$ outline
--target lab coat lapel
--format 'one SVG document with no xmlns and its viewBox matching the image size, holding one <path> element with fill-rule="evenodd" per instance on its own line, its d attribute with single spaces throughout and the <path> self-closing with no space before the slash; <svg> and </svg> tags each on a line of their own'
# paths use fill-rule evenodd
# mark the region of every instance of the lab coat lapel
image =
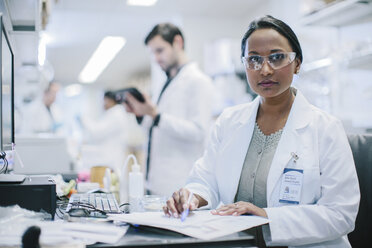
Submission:
<svg viewBox="0 0 372 248">
<path fill-rule="evenodd" d="M 290 113 L 286 124 L 283 130 L 281 138 L 278 144 L 277 149 L 273 158 L 267 181 L 267 202 L 269 207 L 273 205 L 273 199 L 277 199 L 274 197 L 272 197 L 273 192 L 280 179 L 284 169 L 292 157 L 291 155 L 292 151 L 300 156 L 301 150 L 300 152 L 301 147 L 299 135 L 298 130 L 305 127 L 310 121 L 312 117 L 310 109 L 310 105 L 298 89 L 297 94 Z"/>
<path fill-rule="evenodd" d="M 246 155 L 252 136 L 258 108 L 259 104 L 259 96 L 252 103 L 251 108 L 246 113 L 239 121 L 240 125 L 236 130 L 230 140 L 234 144 L 227 144 L 226 147 L 225 154 L 228 154 L 227 159 L 224 163 L 230 165 L 229 167 L 231 170 L 231 178 L 228 178 L 230 182 L 225 189 L 226 191 L 222 193 L 225 197 L 226 201 L 225 204 L 233 202 L 236 193 L 240 178 L 242 168 Z M 223 176 L 226 177 L 226 175 Z"/>
<path fill-rule="evenodd" d="M 273 206 L 269 199 L 272 199 L 271 195 L 280 178 L 282 174 L 284 169 L 290 160 L 291 158 L 291 153 L 293 152 L 297 153 L 297 138 L 296 140 L 297 135 L 295 130 L 291 130 L 285 127 L 284 129 L 276 151 L 271 165 L 267 181 L 267 200 L 268 206 Z"/>
</svg>

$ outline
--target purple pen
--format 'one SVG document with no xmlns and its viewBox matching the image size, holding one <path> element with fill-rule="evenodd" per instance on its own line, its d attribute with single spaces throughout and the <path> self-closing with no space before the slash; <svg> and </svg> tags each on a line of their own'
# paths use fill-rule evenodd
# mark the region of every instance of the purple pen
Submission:
<svg viewBox="0 0 372 248">
<path fill-rule="evenodd" d="M 187 203 L 187 208 L 181 213 L 181 217 L 180 217 L 182 222 L 185 220 L 189 213 L 189 208 L 193 195 L 193 194 L 192 192 L 189 196 Z"/>
</svg>

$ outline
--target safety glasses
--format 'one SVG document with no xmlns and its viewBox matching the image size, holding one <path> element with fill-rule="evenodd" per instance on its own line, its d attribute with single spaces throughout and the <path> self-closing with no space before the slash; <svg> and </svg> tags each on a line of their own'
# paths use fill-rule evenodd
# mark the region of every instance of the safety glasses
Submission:
<svg viewBox="0 0 372 248">
<path fill-rule="evenodd" d="M 247 69 L 256 70 L 261 70 L 262 67 L 266 60 L 273 70 L 277 70 L 282 68 L 288 65 L 293 62 L 296 56 L 296 52 L 280 52 L 278 53 L 274 53 L 266 56 L 254 55 L 249 55 L 246 57 L 242 57 L 242 61 L 245 66 Z"/>
</svg>

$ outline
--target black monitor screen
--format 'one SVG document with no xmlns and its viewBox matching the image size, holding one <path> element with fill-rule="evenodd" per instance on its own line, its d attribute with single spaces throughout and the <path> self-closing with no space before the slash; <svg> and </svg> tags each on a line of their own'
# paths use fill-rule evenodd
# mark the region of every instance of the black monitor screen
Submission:
<svg viewBox="0 0 372 248">
<path fill-rule="evenodd" d="M 13 122 L 13 87 L 13 54 L 11 48 L 10 43 L 6 34 L 3 23 L 1 23 L 1 113 L 2 143 L 2 151 L 12 150 L 14 141 Z"/>
</svg>

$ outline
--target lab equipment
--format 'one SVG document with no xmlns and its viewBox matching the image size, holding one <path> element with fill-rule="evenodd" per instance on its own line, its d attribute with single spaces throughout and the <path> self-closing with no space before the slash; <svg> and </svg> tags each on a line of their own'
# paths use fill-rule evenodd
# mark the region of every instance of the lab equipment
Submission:
<svg viewBox="0 0 372 248">
<path fill-rule="evenodd" d="M 67 138 L 53 135 L 45 135 L 41 136 L 33 135 L 31 136 L 17 136 L 17 142 L 16 151 L 19 156 L 15 156 L 15 161 L 14 172 L 21 174 L 71 174 L 75 172 L 73 160 L 68 150 Z"/>
<path fill-rule="evenodd" d="M 56 184 L 50 177 L 46 176 L 29 176 L 21 183 L 0 183 L 0 205 L 3 206 L 19 205 L 20 207 L 35 211 L 48 212 L 53 220 L 56 209 Z"/>
<path fill-rule="evenodd" d="M 144 193 L 144 178 L 143 174 L 140 169 L 140 167 L 134 155 L 130 154 L 127 159 L 126 164 L 131 157 L 135 163 L 132 166 L 132 170 L 129 174 L 129 200 L 131 212 L 141 211 L 143 209 L 142 208 L 141 204 Z"/>
<path fill-rule="evenodd" d="M 111 172 L 110 168 L 106 168 L 105 173 L 103 180 L 104 189 L 109 192 L 111 187 Z"/>
<path fill-rule="evenodd" d="M 145 195 L 142 200 L 142 204 L 144 211 L 160 211 L 164 210 L 162 208 L 166 203 L 166 199 L 164 196 L 156 195 Z"/>
<path fill-rule="evenodd" d="M 132 171 L 130 172 L 129 173 L 129 180 L 128 185 L 129 191 L 129 195 L 130 211 L 134 211 L 134 212 L 143 210 L 142 209 L 142 200 L 144 193 L 144 182 L 143 173 L 141 172 L 141 168 L 137 162 L 136 158 L 133 154 L 129 154 L 123 166 L 123 170 L 121 171 L 126 171 L 128 167 L 128 163 L 130 159 L 133 159 Z M 125 187 L 127 182 L 124 181 L 124 178 L 122 178 L 120 183 L 121 189 L 121 193 L 120 191 L 121 196 L 125 194 L 126 187 Z"/>
</svg>

